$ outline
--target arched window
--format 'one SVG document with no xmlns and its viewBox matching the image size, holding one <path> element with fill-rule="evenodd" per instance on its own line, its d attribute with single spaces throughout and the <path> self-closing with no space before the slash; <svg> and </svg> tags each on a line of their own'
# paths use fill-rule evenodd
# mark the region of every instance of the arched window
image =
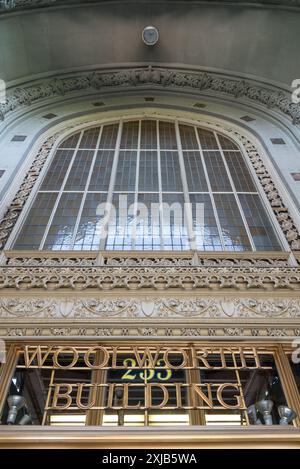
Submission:
<svg viewBox="0 0 300 469">
<path fill-rule="evenodd" d="M 206 251 L 264 251 L 281 249 L 273 227 L 240 149 L 233 141 L 221 134 L 195 126 L 160 120 L 145 119 L 107 124 L 78 132 L 61 143 L 53 158 L 14 245 L 14 249 L 79 250 L 96 250 L 100 249 L 119 250 L 175 250 L 196 249 Z M 110 203 L 109 218 L 106 203 Z"/>
</svg>

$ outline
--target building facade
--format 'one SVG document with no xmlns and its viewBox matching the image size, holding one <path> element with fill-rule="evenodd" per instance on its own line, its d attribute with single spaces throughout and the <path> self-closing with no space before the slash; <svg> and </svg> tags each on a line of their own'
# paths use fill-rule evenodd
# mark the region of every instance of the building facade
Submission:
<svg viewBox="0 0 300 469">
<path fill-rule="evenodd" d="M 300 165 L 299 161 L 300 113 L 297 90 L 300 67 L 298 53 L 300 9 L 297 1 L 178 2 L 174 1 L 40 2 L 2 2 L 0 13 L 0 76 L 2 83 L 0 110 L 0 242 L 1 246 L 0 307 L 1 366 L 0 371 L 0 447 L 38 448 L 105 447 L 298 447 L 300 442 L 300 367 L 299 363 L 300 325 Z"/>
</svg>

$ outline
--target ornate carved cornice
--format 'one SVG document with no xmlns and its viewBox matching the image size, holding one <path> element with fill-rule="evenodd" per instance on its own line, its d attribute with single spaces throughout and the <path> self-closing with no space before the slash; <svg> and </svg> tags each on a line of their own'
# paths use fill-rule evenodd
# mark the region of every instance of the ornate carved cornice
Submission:
<svg viewBox="0 0 300 469">
<path fill-rule="evenodd" d="M 99 265 L 117 267 L 179 267 L 198 266 L 211 267 L 215 266 L 242 267 L 272 267 L 281 267 L 288 266 L 288 257 L 287 253 L 280 252 L 263 254 L 263 253 L 218 253 L 210 254 L 196 251 L 178 254 L 167 254 L 163 251 L 149 252 L 151 253 L 140 252 L 124 251 L 120 254 L 107 251 L 89 253 L 87 256 L 81 256 L 77 251 L 73 252 L 68 252 L 68 257 L 64 251 L 59 253 L 40 251 L 34 251 L 29 254 L 16 251 L 5 251 L 6 260 L 5 265 L 17 267 L 48 266 L 82 267 Z"/>
<path fill-rule="evenodd" d="M 141 319 L 148 320 L 157 319 L 161 321 L 170 319 L 181 320 L 231 320 L 267 319 L 271 322 L 280 319 L 289 319 L 300 320 L 300 299 L 282 298 L 244 298 L 214 297 L 205 297 L 184 298 L 180 297 L 165 298 L 157 297 L 123 297 L 79 298 L 69 298 L 32 297 L 28 298 L 20 297 L 1 297 L 0 302 L 0 318 L 4 321 L 11 319 L 18 321 L 47 320 L 71 320 L 80 321 L 97 319 L 103 321 L 118 321 L 123 318 L 132 321 Z"/>
<path fill-rule="evenodd" d="M 53 291 L 63 289 L 69 289 L 75 291 L 93 290 L 104 291 L 123 289 L 134 291 L 142 289 L 151 289 L 155 291 L 164 291 L 171 288 L 186 291 L 196 290 L 201 291 L 272 291 L 277 290 L 300 291 L 300 267 L 288 268 L 270 268 L 214 267 L 141 267 L 137 268 L 123 267 L 52 267 L 0 267 L 0 289 L 15 289 L 19 291 L 41 289 L 48 291 Z"/>
<path fill-rule="evenodd" d="M 62 5 L 76 5 L 82 3 L 101 3 L 101 0 L 33 0 L 0 0 L 0 13 L 7 12 L 14 10 L 18 10 L 30 8 L 35 8 L 55 6 Z M 215 3 L 236 4 L 238 5 L 245 4 L 249 6 L 249 4 L 263 4 L 267 6 L 277 6 L 300 7 L 300 0 L 210 0 L 210 3 Z M 196 0 L 200 3 L 207 3 L 207 0 Z M 111 0 L 112 3 L 115 0 Z M 104 2 L 107 3 L 107 0 Z M 168 3 L 168 0 L 165 1 Z M 195 3 L 195 0 L 192 2 Z"/>
<path fill-rule="evenodd" d="M 136 89 L 148 86 L 167 88 L 174 90 L 181 90 L 204 93 L 223 96 L 229 96 L 245 102 L 251 102 L 279 112 L 290 118 L 294 124 L 300 124 L 300 104 L 296 104 L 291 101 L 291 93 L 272 87 L 267 87 L 251 81 L 223 76 L 212 72 L 183 71 L 150 66 L 146 68 L 125 69 L 120 71 L 96 72 L 46 80 L 40 83 L 13 89 L 7 92 L 7 98 L 0 106 L 0 119 L 4 119 L 6 115 L 22 106 L 27 106 L 40 100 L 48 98 L 67 95 L 75 92 L 108 91 L 119 87 L 131 89 Z"/>
</svg>

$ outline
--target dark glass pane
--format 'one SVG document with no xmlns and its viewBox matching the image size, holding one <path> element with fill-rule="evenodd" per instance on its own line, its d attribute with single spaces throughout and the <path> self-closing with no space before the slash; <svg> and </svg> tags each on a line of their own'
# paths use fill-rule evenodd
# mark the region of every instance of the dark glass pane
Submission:
<svg viewBox="0 0 300 469">
<path fill-rule="evenodd" d="M 118 132 L 119 124 L 112 124 L 110 125 L 105 125 L 103 128 L 101 136 L 99 148 L 104 149 L 114 149 L 116 145 L 116 141 Z"/>
<path fill-rule="evenodd" d="M 198 128 L 198 133 L 202 149 L 205 150 L 218 150 L 218 144 L 213 132 L 204 129 Z"/>
<path fill-rule="evenodd" d="M 198 151 L 190 151 L 188 152 L 183 152 L 184 161 L 188 187 L 189 191 L 194 192 L 207 192 L 208 189 L 201 159 L 200 152 Z"/>
<path fill-rule="evenodd" d="M 249 240 L 237 203 L 233 194 L 214 194 L 215 201 L 222 232 L 225 248 L 226 250 L 239 251 L 252 250 Z"/>
<path fill-rule="evenodd" d="M 177 191 L 181 192 L 183 190 L 182 187 L 181 175 L 178 154 L 177 152 L 161 151 L 160 155 L 161 157 L 161 168 L 162 190 L 165 191 Z"/>
<path fill-rule="evenodd" d="M 239 150 L 239 148 L 237 144 L 230 139 L 220 134 L 218 134 L 219 141 L 221 146 L 223 150 Z"/>
<path fill-rule="evenodd" d="M 79 148 L 90 149 L 95 149 L 99 135 L 100 127 L 96 127 L 96 128 L 89 129 L 85 131 L 84 132 L 80 143 Z"/>
<path fill-rule="evenodd" d="M 64 193 L 62 195 L 53 219 L 44 245 L 44 249 L 55 250 L 66 250 L 72 248 L 72 238 L 75 225 L 82 197 L 82 193 Z"/>
<path fill-rule="evenodd" d="M 203 151 L 204 158 L 210 182 L 212 191 L 217 192 L 232 192 L 232 188 L 226 170 L 224 163 L 222 159 L 221 153 L 216 151 L 215 152 L 209 151 L 211 152 Z"/>
<path fill-rule="evenodd" d="M 141 126 L 141 143 L 140 148 L 143 149 L 156 149 L 157 147 L 157 131 L 156 129 L 157 125 L 156 121 L 148 120 L 146 121 L 142 121 Z"/>
<path fill-rule="evenodd" d="M 199 146 L 197 140 L 195 130 L 193 126 L 183 125 L 179 125 L 180 134 L 181 140 L 181 145 L 183 150 L 191 150 L 196 149 L 194 150 L 199 150 Z"/>
<path fill-rule="evenodd" d="M 159 122 L 160 149 L 161 148 L 163 150 L 167 149 L 169 150 L 173 150 L 177 149 L 176 135 L 175 130 L 175 126 L 173 123 L 163 122 Z"/>
<path fill-rule="evenodd" d="M 239 197 L 244 213 L 246 219 L 256 248 L 259 251 L 280 250 L 280 246 L 272 226 L 260 199 L 259 195 L 247 194 L 240 194 Z"/>
<path fill-rule="evenodd" d="M 80 136 L 80 132 L 79 132 L 72 135 L 62 142 L 59 148 L 66 148 L 75 149 L 77 145 Z"/>
<path fill-rule="evenodd" d="M 137 151 L 120 151 L 119 154 L 118 164 L 114 190 L 117 191 L 135 191 L 136 172 L 137 156 Z"/>
<path fill-rule="evenodd" d="M 65 185 L 64 190 L 68 191 L 73 190 L 85 190 L 86 185 L 92 162 L 94 155 L 94 151 L 79 150 L 77 153 L 73 163 L 67 180 Z"/>
<path fill-rule="evenodd" d="M 138 121 L 134 121 L 132 122 L 127 122 L 123 124 L 122 134 L 120 148 L 123 149 L 136 149 L 138 145 L 138 141 L 139 123 Z"/>
<path fill-rule="evenodd" d="M 255 192 L 257 191 L 248 168 L 241 153 L 239 152 L 234 152 L 224 151 L 224 154 L 228 167 L 230 173 L 234 183 L 236 191 L 241 192 Z"/>
<path fill-rule="evenodd" d="M 159 188 L 158 183 L 158 163 L 157 152 L 153 151 L 140 151 L 139 175 L 139 191 L 158 191 Z"/>
<path fill-rule="evenodd" d="M 41 186 L 41 190 L 60 190 L 68 169 L 72 158 L 74 154 L 74 150 L 57 150 L 57 151 L 44 178 Z"/>
<path fill-rule="evenodd" d="M 95 162 L 93 169 L 89 186 L 89 191 L 107 191 L 109 186 L 114 155 L 114 150 L 108 150 L 104 151 L 102 150 L 98 150 Z"/>
<path fill-rule="evenodd" d="M 58 193 L 38 193 L 34 202 L 26 218 L 20 233 L 14 246 L 14 249 L 39 249 L 39 247 L 43 237 L 45 229 L 47 225 L 57 198 Z"/>
</svg>

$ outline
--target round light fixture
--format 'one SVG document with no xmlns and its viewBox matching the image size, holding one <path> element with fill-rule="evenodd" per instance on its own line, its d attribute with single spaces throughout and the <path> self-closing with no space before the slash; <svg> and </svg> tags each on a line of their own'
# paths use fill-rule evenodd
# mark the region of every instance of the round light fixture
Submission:
<svg viewBox="0 0 300 469">
<path fill-rule="evenodd" d="M 149 26 L 145 27 L 142 33 L 142 39 L 145 44 L 149 46 L 153 46 L 158 42 L 159 38 L 159 33 L 157 28 L 153 26 Z"/>
</svg>

